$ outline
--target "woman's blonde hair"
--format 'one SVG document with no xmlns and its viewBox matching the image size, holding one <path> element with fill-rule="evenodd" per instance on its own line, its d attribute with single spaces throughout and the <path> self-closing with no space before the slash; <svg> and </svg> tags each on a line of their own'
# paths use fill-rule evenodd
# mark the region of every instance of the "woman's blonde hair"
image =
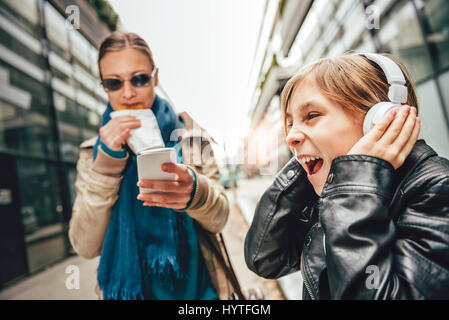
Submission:
<svg viewBox="0 0 449 320">
<path fill-rule="evenodd" d="M 105 55 L 109 52 L 114 51 L 119 51 L 126 48 L 133 48 L 138 50 L 144 53 L 148 58 L 153 69 L 155 68 L 155 64 L 153 58 L 152 53 L 146 41 L 138 35 L 134 33 L 128 32 L 121 32 L 117 31 L 112 33 L 103 40 L 99 48 L 98 57 L 98 67 L 101 80 L 102 76 L 100 66 L 100 62 Z"/>
<path fill-rule="evenodd" d="M 324 58 L 302 68 L 288 81 L 281 93 L 281 103 L 285 134 L 287 134 L 286 129 L 286 114 L 288 103 L 294 89 L 298 87 L 306 80 L 314 82 L 325 97 L 331 101 L 338 104 L 347 109 L 356 112 L 365 113 L 375 104 L 382 101 L 389 101 L 388 94 L 389 85 L 382 69 L 374 62 L 361 55 L 349 53 L 336 58 Z M 404 64 L 397 58 L 388 54 L 383 54 L 397 63 L 404 74 L 408 91 L 408 96 L 406 104 L 418 108 L 418 102 L 415 92 L 415 88 L 410 75 Z"/>
</svg>

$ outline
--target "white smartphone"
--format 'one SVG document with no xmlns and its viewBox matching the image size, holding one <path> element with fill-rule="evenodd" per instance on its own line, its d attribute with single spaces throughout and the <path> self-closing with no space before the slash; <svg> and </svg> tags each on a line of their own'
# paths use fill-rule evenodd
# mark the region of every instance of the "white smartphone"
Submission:
<svg viewBox="0 0 449 320">
<path fill-rule="evenodd" d="M 137 162 L 138 176 L 139 180 L 143 179 L 154 180 L 174 180 L 176 176 L 174 173 L 170 173 L 162 171 L 161 167 L 163 163 L 177 163 L 177 154 L 175 148 L 158 148 L 156 149 L 147 150 L 142 152 L 137 155 Z M 151 193 L 156 191 L 152 190 L 154 189 L 140 188 L 140 193 Z"/>
</svg>

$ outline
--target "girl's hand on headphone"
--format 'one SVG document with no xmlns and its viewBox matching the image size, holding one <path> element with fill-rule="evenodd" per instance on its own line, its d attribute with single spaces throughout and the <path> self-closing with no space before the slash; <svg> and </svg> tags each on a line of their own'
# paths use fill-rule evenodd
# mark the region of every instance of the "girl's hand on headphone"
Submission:
<svg viewBox="0 0 449 320">
<path fill-rule="evenodd" d="M 393 166 L 395 170 L 401 166 L 410 153 L 419 135 L 421 124 L 420 119 L 417 115 L 416 108 L 405 105 L 398 110 L 392 110 L 365 135 L 352 147 L 348 154 L 362 154 L 376 157 L 384 160 L 388 162 Z"/>
</svg>

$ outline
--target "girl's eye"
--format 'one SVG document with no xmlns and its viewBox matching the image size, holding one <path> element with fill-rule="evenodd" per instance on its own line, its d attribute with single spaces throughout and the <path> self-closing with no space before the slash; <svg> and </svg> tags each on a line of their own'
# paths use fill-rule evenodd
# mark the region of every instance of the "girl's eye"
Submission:
<svg viewBox="0 0 449 320">
<path fill-rule="evenodd" d="M 314 118 L 319 116 L 320 115 L 319 113 L 311 112 L 312 113 L 308 113 L 306 117 L 307 120 L 310 120 Z"/>
</svg>

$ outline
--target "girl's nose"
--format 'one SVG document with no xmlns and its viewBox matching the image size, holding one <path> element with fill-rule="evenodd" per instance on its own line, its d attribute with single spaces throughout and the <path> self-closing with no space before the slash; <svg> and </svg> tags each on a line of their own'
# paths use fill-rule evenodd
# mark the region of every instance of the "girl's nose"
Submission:
<svg viewBox="0 0 449 320">
<path fill-rule="evenodd" d="M 292 147 L 296 146 L 301 143 L 304 142 L 305 136 L 303 133 L 297 130 L 293 130 L 295 129 L 293 127 L 288 134 L 286 138 L 286 142 L 288 145 L 288 146 Z"/>
<path fill-rule="evenodd" d="M 136 94 L 135 88 L 132 85 L 129 81 L 125 81 L 123 85 L 123 98 L 128 99 L 133 98 Z"/>
</svg>

